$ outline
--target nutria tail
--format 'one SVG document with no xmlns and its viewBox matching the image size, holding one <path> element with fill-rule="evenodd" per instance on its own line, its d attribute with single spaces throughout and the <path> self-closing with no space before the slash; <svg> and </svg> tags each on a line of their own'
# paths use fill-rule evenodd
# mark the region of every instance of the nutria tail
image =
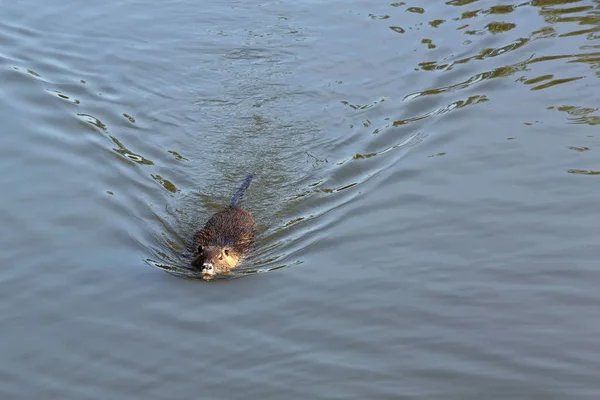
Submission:
<svg viewBox="0 0 600 400">
<path fill-rule="evenodd" d="M 252 175 L 248 175 L 233 197 L 229 206 L 231 208 L 233 208 L 237 206 L 237 205 L 242 199 L 245 191 L 248 187 L 253 177 Z"/>
</svg>

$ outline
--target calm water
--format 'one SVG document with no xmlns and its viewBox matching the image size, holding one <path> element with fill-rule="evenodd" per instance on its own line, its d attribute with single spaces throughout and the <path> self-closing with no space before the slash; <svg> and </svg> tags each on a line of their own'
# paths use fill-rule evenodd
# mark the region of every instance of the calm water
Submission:
<svg viewBox="0 0 600 400">
<path fill-rule="evenodd" d="M 476 1 L 239 1 L 99 2 L 27 0 L 3 3 L 0 19 L 0 182 L 2 189 L 0 216 L 1 399 L 597 399 L 600 395 L 600 245 L 600 81 L 600 1 L 589 0 Z M 186 247 L 193 232 L 226 203 L 248 171 L 256 175 L 244 203 L 263 228 L 254 253 L 236 277 L 207 283 L 185 275 Z"/>
</svg>

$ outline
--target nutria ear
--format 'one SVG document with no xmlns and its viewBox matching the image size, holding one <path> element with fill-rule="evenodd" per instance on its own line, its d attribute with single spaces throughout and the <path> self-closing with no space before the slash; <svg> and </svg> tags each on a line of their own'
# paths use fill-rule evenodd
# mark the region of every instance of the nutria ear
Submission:
<svg viewBox="0 0 600 400">
<path fill-rule="evenodd" d="M 244 244 L 248 243 L 251 244 L 254 240 L 254 232 L 250 232 L 243 235 L 239 238 L 238 243 L 243 245 Z"/>
<path fill-rule="evenodd" d="M 202 245 L 198 245 L 197 250 L 198 253 L 202 253 L 203 249 Z"/>
</svg>

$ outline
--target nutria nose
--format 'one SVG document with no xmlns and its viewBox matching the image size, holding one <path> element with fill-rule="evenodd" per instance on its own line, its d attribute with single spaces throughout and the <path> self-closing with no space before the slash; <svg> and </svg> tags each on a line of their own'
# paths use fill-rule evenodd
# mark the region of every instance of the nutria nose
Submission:
<svg viewBox="0 0 600 400">
<path fill-rule="evenodd" d="M 214 267 L 213 264 L 209 263 L 205 263 L 204 265 L 203 263 L 203 270 L 209 273 L 214 271 Z"/>
</svg>

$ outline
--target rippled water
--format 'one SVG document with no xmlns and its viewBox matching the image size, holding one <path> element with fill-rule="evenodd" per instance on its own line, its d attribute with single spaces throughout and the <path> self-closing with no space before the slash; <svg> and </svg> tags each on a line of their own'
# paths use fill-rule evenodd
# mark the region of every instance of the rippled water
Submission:
<svg viewBox="0 0 600 400">
<path fill-rule="evenodd" d="M 1 398 L 105 399 L 110 398 L 205 399 L 398 399 L 548 399 L 597 398 L 600 393 L 600 319 L 598 285 L 600 170 L 599 148 L 600 2 L 591 0 L 534 0 L 517 3 L 476 0 L 381 2 L 364 1 L 128 2 L 4 2 L 0 19 L 0 163 L 2 174 L 0 307 L 2 319 Z M 262 226 L 256 249 L 235 278 L 205 283 L 188 275 L 186 250 L 193 232 L 226 203 L 248 171 L 255 176 L 244 203 Z"/>
</svg>

